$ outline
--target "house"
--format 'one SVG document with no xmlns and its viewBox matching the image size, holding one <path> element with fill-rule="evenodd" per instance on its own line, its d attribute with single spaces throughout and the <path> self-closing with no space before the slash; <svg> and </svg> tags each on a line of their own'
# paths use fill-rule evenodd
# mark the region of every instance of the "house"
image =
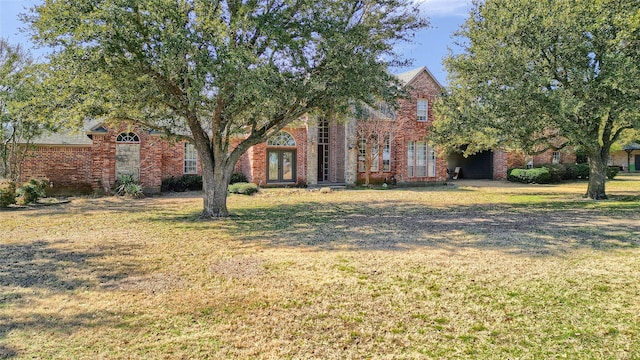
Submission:
<svg viewBox="0 0 640 360">
<path fill-rule="evenodd" d="M 610 155 L 610 159 L 608 165 L 612 166 L 616 166 L 620 167 L 624 171 L 633 172 L 640 171 L 640 144 L 633 142 L 624 145 L 621 150 L 612 151 Z"/>
<path fill-rule="evenodd" d="M 55 188 L 79 188 L 97 191 L 107 191 L 112 188 L 121 174 L 131 174 L 142 184 L 145 192 L 159 192 L 164 178 L 200 173 L 200 165 L 194 146 L 188 142 L 167 140 L 155 132 L 125 125 L 110 127 L 92 120 L 80 132 L 53 134 L 34 140 L 35 148 L 24 163 L 21 178 L 47 177 Z M 244 174 L 251 182 L 264 186 L 278 186 L 340 184 L 354 184 L 362 180 L 365 172 L 360 160 L 356 132 L 356 123 L 354 119 L 342 122 L 324 118 L 313 119 L 305 117 L 268 140 L 249 149 L 236 164 L 235 170 Z M 460 167 L 467 178 L 478 177 L 504 179 L 508 168 L 513 166 L 512 155 L 496 150 L 462 160 L 442 153 L 429 144 L 429 126 L 434 119 L 432 108 L 433 101 L 442 93 L 442 87 L 425 66 L 397 75 L 410 96 L 398 100 L 399 106 L 393 115 L 395 136 L 384 143 L 371 166 L 371 177 L 379 182 L 393 178 L 400 183 L 425 182 L 443 182 L 447 180 L 447 169 Z"/>
</svg>

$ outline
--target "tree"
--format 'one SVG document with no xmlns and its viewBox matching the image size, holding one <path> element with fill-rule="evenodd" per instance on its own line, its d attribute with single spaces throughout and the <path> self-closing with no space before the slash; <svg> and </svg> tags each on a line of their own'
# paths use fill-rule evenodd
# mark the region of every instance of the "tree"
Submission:
<svg viewBox="0 0 640 360">
<path fill-rule="evenodd" d="M 17 181 L 20 177 L 23 162 L 30 149 L 31 141 L 44 130 L 46 125 L 31 115 L 30 99 L 34 96 L 34 90 L 37 84 L 37 78 L 29 53 L 23 50 L 19 45 L 13 46 L 4 39 L 0 39 L 0 178 L 5 178 Z"/>
<path fill-rule="evenodd" d="M 359 168 L 365 172 L 365 184 L 367 187 L 370 183 L 370 178 L 372 169 L 379 169 L 381 152 L 384 161 L 386 151 L 389 151 L 388 156 L 390 162 L 390 145 L 393 141 L 395 137 L 395 114 L 391 106 L 384 102 L 378 102 L 373 107 L 364 105 L 356 107 L 356 137 L 355 141 L 357 150 L 359 155 Z"/>
<path fill-rule="evenodd" d="M 204 191 L 203 218 L 228 216 L 226 204 L 227 188 L 235 163 L 250 147 L 265 141 L 305 113 L 330 110 L 334 112 L 346 111 L 351 101 L 363 100 L 393 86 L 395 80 L 386 70 L 389 65 L 403 62 L 391 51 L 396 43 L 410 39 L 415 31 L 426 26 L 415 5 L 401 0 L 147 0 L 101 0 L 97 1 L 47 1 L 44 5 L 35 7 L 25 19 L 34 31 L 36 40 L 57 49 L 50 60 L 52 77 L 49 84 L 59 86 L 53 91 L 58 99 L 50 100 L 54 115 L 81 120 L 88 116 L 117 119 L 164 131 L 167 135 L 185 138 L 193 142 L 202 164 Z M 230 139 L 241 136 L 242 140 L 235 148 L 230 148 Z"/>
<path fill-rule="evenodd" d="M 445 64 L 450 73 L 450 90 L 435 107 L 441 119 L 434 127 L 434 138 L 452 149 L 465 143 L 472 144 L 466 152 L 499 146 L 529 151 L 551 146 L 558 147 L 570 145 L 585 151 L 589 160 L 590 173 L 587 196 L 593 199 L 606 199 L 605 187 L 606 167 L 611 146 L 625 130 L 640 127 L 640 11 L 637 0 L 556 1 L 489 0 L 475 3 L 468 20 L 458 33 L 463 53 L 446 57 Z"/>
</svg>

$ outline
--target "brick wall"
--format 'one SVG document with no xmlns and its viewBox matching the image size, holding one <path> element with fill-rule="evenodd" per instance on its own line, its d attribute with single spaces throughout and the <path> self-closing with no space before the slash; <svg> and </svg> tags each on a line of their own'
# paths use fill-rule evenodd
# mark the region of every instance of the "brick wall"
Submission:
<svg viewBox="0 0 640 360">
<path fill-rule="evenodd" d="M 250 148 L 236 165 L 235 171 L 241 170 L 247 176 L 248 180 L 256 184 L 261 185 L 267 184 L 267 152 L 268 148 L 266 142 L 254 146 Z M 294 137 L 296 144 L 296 183 L 306 183 L 307 179 L 307 158 L 306 154 L 307 148 L 307 132 L 306 127 L 297 127 L 295 128 L 288 128 L 282 129 Z"/>
<path fill-rule="evenodd" d="M 41 178 L 46 177 L 52 182 L 54 187 L 67 187 L 75 185 L 80 185 L 89 186 L 92 182 L 92 166 L 91 147 L 85 146 L 51 146 L 41 145 L 30 151 L 23 164 L 20 181 L 26 181 L 32 178 Z"/>
<path fill-rule="evenodd" d="M 408 149 L 410 141 L 429 141 L 429 128 L 434 118 L 432 105 L 436 98 L 440 95 L 442 91 L 438 83 L 424 70 L 407 86 L 409 97 L 398 101 L 399 108 L 396 112 L 396 129 L 395 136 L 391 144 L 391 171 L 371 173 L 371 181 L 380 181 L 393 175 L 400 182 L 412 182 L 445 181 L 447 177 L 446 170 L 447 163 L 445 154 L 437 150 L 435 177 L 408 177 Z M 428 99 L 428 116 L 427 121 L 417 121 L 417 99 Z M 361 182 L 364 178 L 364 172 L 358 172 L 358 178 Z M 379 168 L 382 169 L 382 163 Z"/>
</svg>

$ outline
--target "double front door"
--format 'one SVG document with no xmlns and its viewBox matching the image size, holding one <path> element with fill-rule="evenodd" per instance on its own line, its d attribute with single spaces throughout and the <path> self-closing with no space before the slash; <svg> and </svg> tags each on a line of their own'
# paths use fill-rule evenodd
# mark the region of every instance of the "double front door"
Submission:
<svg viewBox="0 0 640 360">
<path fill-rule="evenodd" d="M 268 182 L 296 182 L 296 150 L 268 150 L 268 159 L 267 178 Z"/>
</svg>

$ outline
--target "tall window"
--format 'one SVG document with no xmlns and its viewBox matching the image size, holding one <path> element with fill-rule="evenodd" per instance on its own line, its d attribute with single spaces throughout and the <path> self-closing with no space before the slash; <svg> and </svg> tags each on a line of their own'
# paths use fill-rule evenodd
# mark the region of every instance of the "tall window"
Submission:
<svg viewBox="0 0 640 360">
<path fill-rule="evenodd" d="M 375 172 L 379 171 L 379 148 L 380 148 L 377 135 L 371 138 L 372 143 L 373 141 L 372 148 L 371 161 L 371 165 L 370 170 Z"/>
<path fill-rule="evenodd" d="M 364 172 L 365 170 L 366 148 L 366 139 L 364 138 L 360 138 L 359 141 L 359 150 L 358 165 L 358 169 L 360 172 Z"/>
<path fill-rule="evenodd" d="M 553 151 L 552 156 L 552 163 L 555 164 L 559 164 L 560 162 L 560 152 L 558 151 Z"/>
<path fill-rule="evenodd" d="M 426 141 L 410 141 L 408 147 L 408 177 L 432 177 L 436 176 L 436 153 L 435 148 L 429 146 Z"/>
<path fill-rule="evenodd" d="M 422 122 L 427 121 L 428 117 L 428 100 L 426 99 L 418 99 L 417 102 L 417 120 Z"/>
<path fill-rule="evenodd" d="M 429 150 L 429 161 L 428 176 L 431 177 L 435 177 L 436 173 L 436 151 L 434 147 L 430 146 L 428 146 Z"/>
<path fill-rule="evenodd" d="M 389 134 L 385 134 L 384 138 L 383 151 L 383 171 L 388 172 L 390 171 L 390 136 Z"/>
<path fill-rule="evenodd" d="M 197 174 L 197 153 L 194 145 L 190 143 L 184 143 L 184 174 Z"/>
</svg>

